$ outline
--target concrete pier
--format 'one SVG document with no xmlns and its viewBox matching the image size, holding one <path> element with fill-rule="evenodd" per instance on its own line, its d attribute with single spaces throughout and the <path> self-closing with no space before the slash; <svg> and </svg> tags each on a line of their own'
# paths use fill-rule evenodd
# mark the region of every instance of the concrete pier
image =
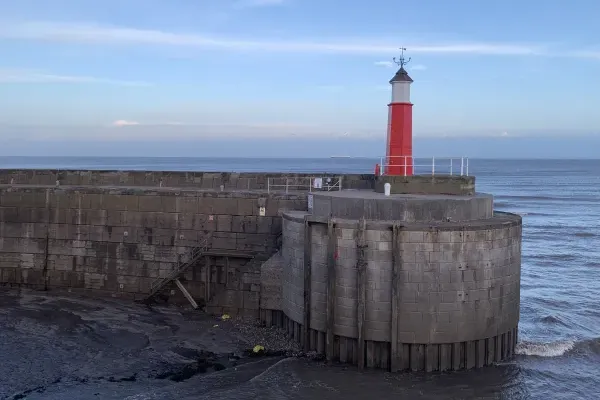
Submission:
<svg viewBox="0 0 600 400">
<path fill-rule="evenodd" d="M 385 195 L 377 190 L 385 178 L 368 175 L 318 175 L 343 181 L 343 190 L 318 189 L 311 186 L 312 175 L 99 171 L 68 171 L 0 170 L 0 285 L 143 300 L 156 280 L 171 276 L 201 242 L 210 244 L 198 261 L 157 294 L 156 301 L 196 305 L 208 313 L 240 315 L 260 319 L 266 326 L 278 325 L 307 350 L 322 352 L 329 360 L 356 364 L 361 368 L 381 368 L 389 370 L 444 371 L 479 367 L 511 358 L 516 343 L 519 314 L 521 234 L 521 217 L 493 211 L 493 196 L 475 193 L 473 177 L 404 177 L 414 192 Z"/>
<path fill-rule="evenodd" d="M 282 284 L 281 317 L 288 330 L 305 332 L 299 339 L 308 350 L 324 351 L 328 359 L 357 364 L 359 368 L 381 368 L 393 370 L 436 371 L 471 369 L 512 358 L 518 335 L 521 252 L 521 216 L 493 211 L 493 198 L 488 195 L 459 196 L 429 195 L 394 195 L 386 197 L 378 193 L 357 191 L 314 194 L 312 211 L 288 211 L 283 213 Z"/>
</svg>

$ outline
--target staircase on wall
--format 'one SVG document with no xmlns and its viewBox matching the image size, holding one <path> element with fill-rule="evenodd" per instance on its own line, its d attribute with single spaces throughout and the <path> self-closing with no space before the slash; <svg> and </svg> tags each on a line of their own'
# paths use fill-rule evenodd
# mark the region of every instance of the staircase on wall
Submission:
<svg viewBox="0 0 600 400">
<path fill-rule="evenodd" d="M 186 261 L 178 261 L 175 269 L 166 277 L 157 279 L 151 284 L 150 293 L 144 298 L 144 302 L 149 302 L 166 287 L 169 283 L 174 282 L 194 308 L 199 308 L 197 304 L 189 293 L 182 284 L 179 279 L 187 270 L 198 262 L 205 254 L 209 248 L 209 237 L 205 237 L 197 247 L 195 247 L 190 251 L 189 256 Z"/>
</svg>

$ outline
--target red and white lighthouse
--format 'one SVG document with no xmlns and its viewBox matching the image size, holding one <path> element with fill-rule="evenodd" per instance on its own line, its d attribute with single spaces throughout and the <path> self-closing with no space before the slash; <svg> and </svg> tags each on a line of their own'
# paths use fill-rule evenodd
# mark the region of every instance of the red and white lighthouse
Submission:
<svg viewBox="0 0 600 400">
<path fill-rule="evenodd" d="M 384 172 L 387 175 L 413 175 L 412 141 L 412 109 L 413 105 L 410 101 L 410 87 L 413 80 L 408 74 L 404 67 L 411 59 L 405 60 L 403 54 L 406 49 L 402 48 L 402 54 L 398 62 L 394 57 L 394 61 L 401 67 L 390 81 L 392 88 L 391 102 L 389 106 L 386 157 Z"/>
</svg>

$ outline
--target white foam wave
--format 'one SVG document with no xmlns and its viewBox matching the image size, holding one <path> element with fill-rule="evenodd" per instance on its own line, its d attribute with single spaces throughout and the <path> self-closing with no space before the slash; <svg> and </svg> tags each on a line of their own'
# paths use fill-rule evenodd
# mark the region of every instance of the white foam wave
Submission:
<svg viewBox="0 0 600 400">
<path fill-rule="evenodd" d="M 576 343 L 575 341 L 559 341 L 555 342 L 544 343 L 524 342 L 518 343 L 515 352 L 522 355 L 544 357 L 558 357 L 573 349 Z"/>
</svg>

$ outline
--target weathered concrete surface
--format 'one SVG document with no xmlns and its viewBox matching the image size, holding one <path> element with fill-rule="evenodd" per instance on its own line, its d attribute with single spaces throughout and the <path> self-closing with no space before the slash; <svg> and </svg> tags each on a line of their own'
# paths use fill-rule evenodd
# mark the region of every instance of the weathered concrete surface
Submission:
<svg viewBox="0 0 600 400">
<path fill-rule="evenodd" d="M 400 351 L 399 369 L 432 370 L 459 369 L 485 365 L 511 357 L 515 346 L 519 317 L 522 220 L 517 214 L 496 213 L 494 217 L 470 222 L 403 223 L 401 227 L 392 221 L 372 221 L 366 224 L 366 293 L 364 327 L 364 339 L 382 353 L 385 349 L 380 343 L 389 343 L 394 335 L 398 342 L 391 345 Z M 284 259 L 282 311 L 295 323 L 302 324 L 305 311 L 304 295 L 305 275 L 305 223 L 311 224 L 310 297 L 310 328 L 318 333 L 327 331 L 327 304 L 329 296 L 327 258 L 328 250 L 327 221 L 304 212 L 284 212 L 282 254 Z M 357 232 L 359 220 L 332 219 L 335 226 L 335 301 L 333 330 L 335 335 L 356 342 L 358 330 L 359 277 L 357 273 Z M 386 364 L 390 354 L 378 353 L 376 365 Z M 395 291 L 398 295 L 393 314 L 394 270 L 397 275 Z M 396 225 L 400 232 L 395 242 L 392 229 Z M 341 355 L 347 348 L 336 350 Z M 398 320 L 394 326 L 394 314 Z"/>
<path fill-rule="evenodd" d="M 261 265 L 260 283 L 261 287 L 260 294 L 260 309 L 278 310 L 282 310 L 282 286 L 281 282 L 282 278 L 284 258 L 279 250 L 267 261 Z"/>
<path fill-rule="evenodd" d="M 394 194 L 390 196 L 371 191 L 350 191 L 338 191 L 314 193 L 312 214 L 316 216 L 350 219 L 389 220 L 408 222 L 467 221 L 491 218 L 493 214 L 493 196 L 481 193 L 472 196 L 438 195 Z"/>
<path fill-rule="evenodd" d="M 196 300 L 209 304 L 213 313 L 224 312 L 257 316 L 259 307 L 260 265 L 245 266 L 257 254 L 270 254 L 276 247 L 281 228 L 280 210 L 306 209 L 306 196 L 300 193 L 286 195 L 255 192 L 201 190 L 164 188 L 160 189 L 132 188 L 80 187 L 44 188 L 0 187 L 0 284 L 17 285 L 40 289 L 69 288 L 75 291 L 88 291 L 113 297 L 138 298 L 148 293 L 152 282 L 168 275 L 185 256 L 205 238 L 210 240 L 211 251 L 198 265 L 186 272 L 184 285 Z M 174 286 L 164 292 L 170 301 L 187 302 Z M 219 296 L 220 302 L 216 305 L 206 298 L 208 292 L 210 297 Z M 209 268 L 211 283 L 207 292 L 206 283 Z M 265 216 L 260 215 L 260 206 L 265 206 Z"/>
<path fill-rule="evenodd" d="M 438 194 L 461 195 L 473 195 L 475 192 L 475 176 L 426 175 L 400 176 L 385 175 L 376 177 L 375 187 L 375 191 L 379 193 L 384 193 L 384 187 L 385 183 L 391 183 L 391 193 L 414 194 Z"/>
</svg>

